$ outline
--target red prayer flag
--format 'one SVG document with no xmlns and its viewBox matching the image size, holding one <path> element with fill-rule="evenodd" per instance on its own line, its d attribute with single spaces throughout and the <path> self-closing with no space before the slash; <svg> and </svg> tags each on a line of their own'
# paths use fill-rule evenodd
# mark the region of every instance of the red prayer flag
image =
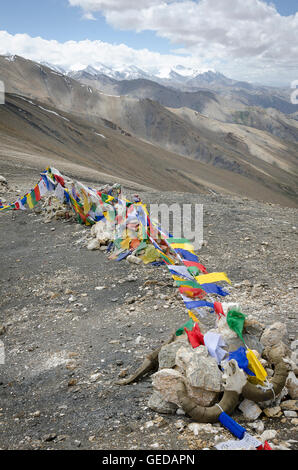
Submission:
<svg viewBox="0 0 298 470">
<path fill-rule="evenodd" d="M 225 316 L 221 302 L 214 302 L 214 308 L 215 312 L 218 316 L 220 319 L 221 315 Z"/>
<path fill-rule="evenodd" d="M 184 265 L 188 267 L 193 267 L 193 266 L 198 268 L 199 270 L 205 274 L 209 274 L 208 273 L 205 267 L 200 263 L 192 261 L 187 260 L 183 260 Z"/>
<path fill-rule="evenodd" d="M 257 447 L 256 449 L 259 450 L 272 450 L 272 449 L 266 440 L 264 444 Z"/>
<path fill-rule="evenodd" d="M 35 199 L 36 201 L 40 201 L 41 197 L 39 187 L 37 184 L 34 188 Z"/>
<path fill-rule="evenodd" d="M 192 298 L 198 298 L 202 299 L 206 296 L 206 292 L 203 290 L 199 288 L 194 288 L 187 286 L 180 286 L 179 289 L 180 293 Z"/>
<path fill-rule="evenodd" d="M 188 336 L 189 341 L 193 347 L 194 348 L 195 348 L 201 345 L 205 345 L 203 336 L 197 323 L 196 322 L 194 328 L 190 331 L 188 331 L 185 327 L 184 329 L 186 332 Z"/>
<path fill-rule="evenodd" d="M 65 184 L 63 177 L 58 175 L 54 174 L 54 176 L 57 182 L 58 181 L 64 188 Z"/>
</svg>

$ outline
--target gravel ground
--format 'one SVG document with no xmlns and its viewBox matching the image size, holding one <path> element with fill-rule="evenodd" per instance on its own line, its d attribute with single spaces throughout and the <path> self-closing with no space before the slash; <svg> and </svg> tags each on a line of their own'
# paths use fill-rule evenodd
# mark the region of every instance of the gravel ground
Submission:
<svg viewBox="0 0 298 470">
<path fill-rule="evenodd" d="M 22 211 L 0 214 L 1 287 L 0 316 L 1 339 L 5 348 L 5 364 L 0 366 L 0 449 L 158 449 L 162 450 L 213 449 L 216 440 L 234 438 L 219 425 L 212 426 L 213 431 L 204 428 L 196 437 L 187 426 L 192 420 L 180 415 L 158 415 L 147 407 L 152 390 L 150 375 L 129 386 L 113 385 L 115 379 L 133 371 L 145 355 L 169 337 L 170 333 L 186 321 L 186 313 L 166 268 L 110 261 L 104 252 L 87 250 L 85 242 L 91 230 L 70 221 L 53 221 L 45 225 L 41 212 Z M 267 325 L 279 320 L 287 325 L 289 346 L 297 337 L 297 295 L 298 283 L 296 275 L 297 231 L 297 210 L 229 196 L 203 196 L 181 193 L 159 193 L 155 191 L 139 193 L 145 203 L 199 203 L 204 205 L 204 241 L 199 258 L 209 271 L 226 271 L 232 282 L 230 300 L 237 300 L 242 306 L 242 311 Z M 262 416 L 265 430 L 277 430 L 272 444 L 293 450 L 298 448 L 297 420 L 285 417 L 269 418 Z M 28 169 L 22 171 L 3 164 L 0 173 L 7 178 L 10 190 L 0 194 L 11 203 L 18 194 L 24 194 L 38 179 L 38 173 Z M 214 326 L 214 316 L 210 314 L 202 321 L 207 328 Z M 236 410 L 237 421 L 243 424 L 241 413 Z"/>
</svg>

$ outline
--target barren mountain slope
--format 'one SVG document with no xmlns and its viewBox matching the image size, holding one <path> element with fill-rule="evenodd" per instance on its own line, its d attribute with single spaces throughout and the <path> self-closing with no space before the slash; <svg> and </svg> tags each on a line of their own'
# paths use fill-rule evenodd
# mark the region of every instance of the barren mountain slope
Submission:
<svg viewBox="0 0 298 470">
<path fill-rule="evenodd" d="M 279 203 L 286 206 L 297 206 L 296 201 L 271 179 L 267 186 L 262 182 L 255 181 L 241 175 L 235 177 L 235 173 L 189 159 L 124 134 L 119 128 L 111 129 L 111 124 L 104 121 L 99 125 L 93 126 L 88 122 L 38 102 L 7 94 L 5 105 L 0 106 L 0 165 L 7 161 L 20 168 L 25 167 L 41 170 L 50 164 L 79 177 L 89 169 L 94 176 L 109 182 L 115 178 L 122 181 L 133 181 L 136 188 L 140 185 L 163 190 L 177 189 L 197 193 L 208 193 L 212 192 L 243 195 L 250 198 Z"/>
</svg>

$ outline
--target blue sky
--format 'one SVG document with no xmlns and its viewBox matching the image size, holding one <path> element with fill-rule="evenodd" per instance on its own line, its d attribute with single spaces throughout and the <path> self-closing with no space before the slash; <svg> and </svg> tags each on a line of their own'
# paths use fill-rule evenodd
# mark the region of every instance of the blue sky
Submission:
<svg viewBox="0 0 298 470">
<path fill-rule="evenodd" d="M 133 65 L 162 67 L 171 66 L 180 61 L 183 65 L 200 69 L 216 69 L 236 78 L 254 81 L 274 82 L 298 79 L 298 52 L 297 48 L 298 14 L 294 17 L 297 12 L 297 0 L 136 0 L 10 0 L 2 2 L 0 15 L 0 53 L 15 53 L 38 61 L 42 60 L 56 63 L 67 68 L 78 68 L 101 61 L 101 57 L 111 65 L 129 62 Z"/>
</svg>

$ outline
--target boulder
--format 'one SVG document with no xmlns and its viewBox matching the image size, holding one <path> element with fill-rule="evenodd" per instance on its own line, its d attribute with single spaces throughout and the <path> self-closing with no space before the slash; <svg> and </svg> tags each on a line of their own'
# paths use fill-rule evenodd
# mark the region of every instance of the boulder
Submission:
<svg viewBox="0 0 298 470">
<path fill-rule="evenodd" d="M 222 373 L 219 368 L 216 359 L 208 354 L 207 348 L 204 346 L 199 346 L 193 350 L 190 362 L 187 362 L 185 372 L 188 384 L 193 387 L 213 392 L 219 392 L 223 390 L 222 385 Z"/>
<path fill-rule="evenodd" d="M 175 404 L 179 407 L 179 402 L 177 394 L 177 387 L 181 380 L 184 381 L 183 375 L 179 372 L 173 369 L 162 369 L 155 373 L 152 377 L 152 382 L 154 390 L 158 391 L 163 400 Z"/>
<path fill-rule="evenodd" d="M 278 343 L 282 342 L 285 338 L 287 334 L 287 329 L 285 324 L 281 322 L 275 322 L 275 323 L 265 329 L 262 335 L 260 340 L 264 347 L 270 347 L 275 345 Z"/>
</svg>

